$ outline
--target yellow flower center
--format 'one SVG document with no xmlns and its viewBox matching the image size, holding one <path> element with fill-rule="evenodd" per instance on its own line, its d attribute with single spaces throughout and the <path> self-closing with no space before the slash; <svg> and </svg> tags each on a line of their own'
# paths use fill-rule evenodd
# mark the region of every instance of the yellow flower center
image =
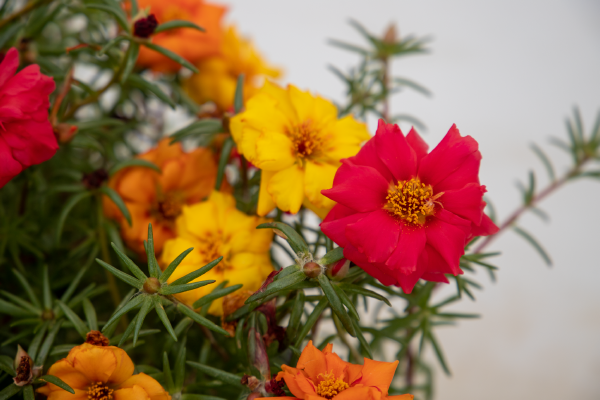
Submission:
<svg viewBox="0 0 600 400">
<path fill-rule="evenodd" d="M 223 256 L 223 260 L 213 269 L 218 272 L 222 272 L 226 270 L 232 268 L 228 261 L 229 256 L 229 252 L 223 248 L 222 234 L 219 230 L 214 236 L 213 234 L 205 236 L 201 241 L 202 245 L 198 247 L 204 258 L 203 262 L 207 264 L 208 263 L 222 256 Z"/>
<path fill-rule="evenodd" d="M 318 395 L 327 399 L 331 399 L 338 394 L 343 391 L 349 388 L 349 384 L 345 382 L 341 379 L 336 379 L 332 372 L 328 374 L 318 374 L 323 380 L 318 384 L 317 389 L 317 395 Z"/>
<path fill-rule="evenodd" d="M 98 382 L 92 384 L 87 391 L 87 400 L 113 400 L 113 389 L 109 389 L 107 385 L 102 382 Z"/>
<path fill-rule="evenodd" d="M 291 140 L 295 148 L 296 156 L 304 158 L 312 155 L 320 149 L 322 145 L 322 140 L 317 129 L 314 128 L 309 120 L 287 129 L 287 135 Z"/>
<path fill-rule="evenodd" d="M 152 208 L 152 213 L 158 221 L 174 223 L 175 219 L 182 213 L 182 208 L 185 203 L 185 200 L 180 192 L 167 192 L 158 195 L 156 200 Z"/>
<path fill-rule="evenodd" d="M 424 224 L 427 216 L 433 215 L 435 211 L 435 203 L 441 205 L 436 199 L 443 195 L 443 192 L 433 195 L 432 187 L 423 183 L 417 178 L 413 178 L 407 181 L 402 181 L 395 185 L 391 184 L 386 197 L 387 202 L 384 208 L 391 214 L 400 218 L 407 224 L 417 226 Z"/>
</svg>

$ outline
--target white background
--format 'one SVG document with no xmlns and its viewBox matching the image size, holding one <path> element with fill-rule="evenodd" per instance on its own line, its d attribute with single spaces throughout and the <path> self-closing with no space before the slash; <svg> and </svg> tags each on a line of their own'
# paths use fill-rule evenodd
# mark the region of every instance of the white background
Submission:
<svg viewBox="0 0 600 400">
<path fill-rule="evenodd" d="M 479 142 L 483 158 L 481 179 L 502 218 L 520 203 L 515 181 L 526 178 L 528 169 L 534 168 L 543 186 L 548 182 L 545 171 L 528 147 L 531 142 L 539 143 L 555 161 L 559 174 L 568 166 L 568 157 L 548 144 L 548 136 L 566 137 L 564 121 L 575 104 L 579 105 L 589 132 L 600 106 L 600 2 L 591 0 L 417 1 L 402 0 L 332 1 L 230 0 L 230 18 L 243 32 L 251 37 L 269 60 L 286 68 L 285 80 L 333 99 L 343 100 L 343 86 L 325 67 L 331 63 L 345 70 L 356 63 L 356 57 L 326 44 L 329 37 L 362 44 L 360 36 L 346 23 L 352 17 L 374 32 L 381 33 L 390 22 L 396 21 L 401 35 L 432 36 L 431 54 L 404 58 L 393 64 L 394 74 L 417 80 L 434 92 L 431 98 L 405 92 L 393 98 L 392 113 L 410 113 L 423 120 L 429 129 L 423 135 L 433 147 L 455 122 L 463 135 L 471 135 Z M 476 276 L 485 287 L 474 302 L 466 300 L 454 308 L 458 311 L 481 313 L 482 319 L 461 322 L 459 326 L 440 329 L 438 333 L 454 375 L 449 379 L 438 370 L 436 399 L 478 400 L 533 399 L 600 399 L 600 391 L 600 228 L 600 181 L 583 181 L 571 184 L 541 204 L 552 217 L 548 225 L 533 215 L 522 219 L 522 226 L 535 235 L 549 251 L 555 264 L 549 269 L 527 243 L 509 231 L 489 248 L 504 252 L 495 262 L 501 267 L 494 285 L 483 271 Z"/>
</svg>

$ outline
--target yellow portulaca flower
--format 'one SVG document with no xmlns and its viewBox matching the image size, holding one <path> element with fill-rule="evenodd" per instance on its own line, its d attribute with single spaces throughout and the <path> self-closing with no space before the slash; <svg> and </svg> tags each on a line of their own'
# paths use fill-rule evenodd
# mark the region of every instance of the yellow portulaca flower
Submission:
<svg viewBox="0 0 600 400">
<path fill-rule="evenodd" d="M 234 197 L 229 194 L 214 191 L 206 201 L 183 207 L 182 214 L 176 219 L 177 237 L 165 242 L 161 259 L 163 268 L 189 247 L 194 248 L 181 263 L 171 276 L 169 283 L 194 271 L 218 257 L 223 256 L 223 260 L 209 272 L 191 282 L 214 279 L 216 283 L 175 295 L 178 300 L 190 306 L 201 297 L 211 292 L 217 285 L 225 280 L 229 281 L 228 285 L 244 284 L 243 290 L 256 291 L 273 269 L 270 259 L 269 249 L 272 241 L 273 232 L 269 229 L 256 230 L 256 226 L 267 221 L 266 219 L 247 215 L 236 209 Z M 222 315 L 222 300 L 213 302 L 209 310 L 209 314 Z"/>
<path fill-rule="evenodd" d="M 364 123 L 357 122 L 351 115 L 338 120 L 336 107 L 330 102 L 319 96 L 314 96 L 291 85 L 284 89 L 267 81 L 262 89 L 247 102 L 245 111 L 232 118 L 230 125 L 231 132 L 241 154 L 262 171 L 257 213 L 263 217 L 277 206 L 281 210 L 296 213 L 303 205 L 323 218 L 335 203 L 321 194 L 321 190 L 331 188 L 335 173 L 340 164 L 340 159 L 353 156 L 359 151 L 361 143 L 371 138 Z"/>
<path fill-rule="evenodd" d="M 219 55 L 205 59 L 196 65 L 200 71 L 185 82 L 184 86 L 190 97 L 200 104 L 210 101 L 214 102 L 222 112 L 232 107 L 238 76 L 243 73 L 245 78 L 243 92 L 245 98 L 249 98 L 257 91 L 265 77 L 277 78 L 281 74 L 279 70 L 268 65 L 263 59 L 250 41 L 240 36 L 235 28 L 231 26 L 225 32 Z"/>
</svg>

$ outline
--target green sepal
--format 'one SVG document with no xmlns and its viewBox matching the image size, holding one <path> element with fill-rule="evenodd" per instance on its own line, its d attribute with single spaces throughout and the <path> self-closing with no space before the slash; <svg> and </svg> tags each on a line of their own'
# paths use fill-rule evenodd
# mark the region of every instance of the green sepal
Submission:
<svg viewBox="0 0 600 400">
<path fill-rule="evenodd" d="M 328 265 L 336 262 L 339 261 L 344 258 L 343 252 L 343 248 L 342 247 L 338 247 L 328 252 L 319 260 L 318 261 L 319 264 L 324 265 Z"/>
</svg>

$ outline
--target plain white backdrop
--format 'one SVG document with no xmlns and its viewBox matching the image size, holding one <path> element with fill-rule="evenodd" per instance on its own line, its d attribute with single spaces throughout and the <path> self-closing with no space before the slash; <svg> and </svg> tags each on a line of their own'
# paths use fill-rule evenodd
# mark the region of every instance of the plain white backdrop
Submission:
<svg viewBox="0 0 600 400">
<path fill-rule="evenodd" d="M 547 143 L 549 136 L 567 137 L 563 122 L 575 104 L 580 106 L 589 133 L 600 106 L 600 2 L 592 0 L 516 0 L 492 1 L 404 0 L 334 1 L 228 0 L 231 7 L 228 19 L 253 39 L 266 58 L 285 68 L 285 81 L 335 100 L 343 100 L 343 84 L 325 68 L 331 63 L 344 70 L 355 64 L 357 57 L 327 44 L 329 37 L 360 44 L 362 39 L 347 23 L 350 18 L 358 20 L 370 30 L 380 34 L 390 22 L 396 22 L 401 35 L 431 36 L 431 54 L 404 58 L 393 64 L 394 74 L 419 81 L 434 93 L 430 99 L 407 91 L 392 100 L 392 113 L 410 113 L 426 123 L 425 140 L 433 147 L 455 122 L 463 135 L 472 135 L 480 144 L 483 160 L 480 177 L 502 220 L 519 204 L 519 193 L 515 186 L 516 179 L 526 179 L 528 170 L 535 169 L 542 185 L 548 182 L 542 165 L 528 148 L 533 141 L 541 145 L 553 159 L 559 174 L 568 166 L 568 156 Z M 540 205 L 551 217 L 549 224 L 532 215 L 521 220 L 521 226 L 535 235 L 551 254 L 554 265 L 549 269 L 527 243 L 509 231 L 489 248 L 504 253 L 494 261 L 501 267 L 495 285 L 482 271 L 477 277 L 484 286 L 475 303 L 467 300 L 453 308 L 457 311 L 480 313 L 483 318 L 461 322 L 458 327 L 442 328 L 438 334 L 454 375 L 448 379 L 438 368 L 436 399 L 480 400 L 531 399 L 558 400 L 567 398 L 600 399 L 600 180 L 573 182 Z"/>
</svg>

